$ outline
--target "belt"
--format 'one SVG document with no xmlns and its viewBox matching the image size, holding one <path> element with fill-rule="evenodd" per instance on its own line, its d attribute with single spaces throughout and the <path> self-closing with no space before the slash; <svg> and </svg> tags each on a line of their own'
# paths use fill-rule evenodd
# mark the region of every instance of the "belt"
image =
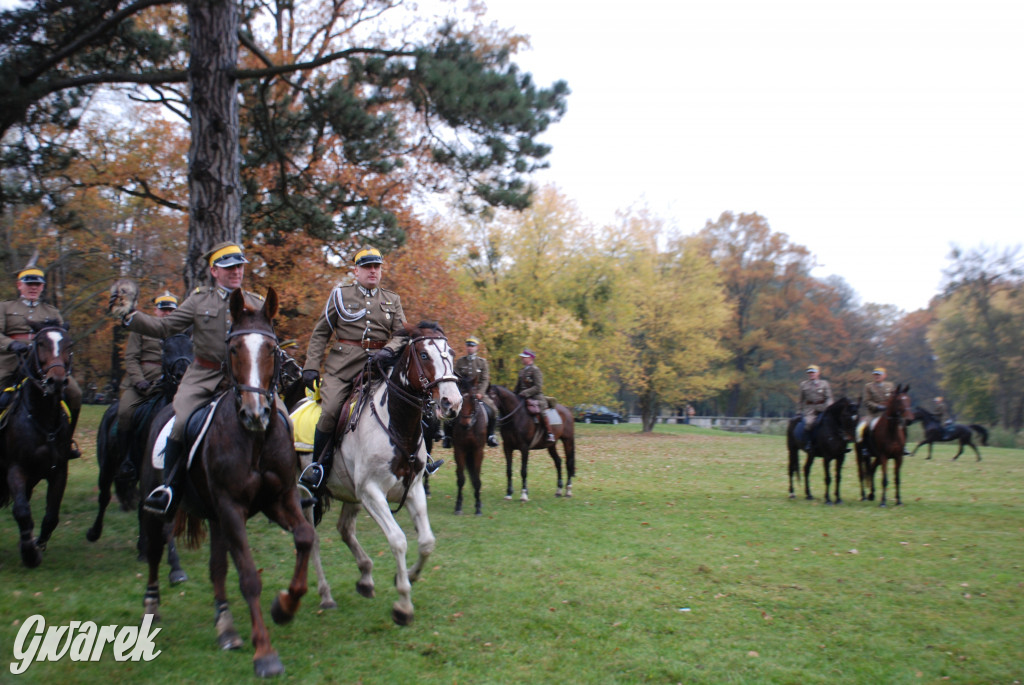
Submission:
<svg viewBox="0 0 1024 685">
<path fill-rule="evenodd" d="M 14 340 L 23 341 L 30 341 L 34 339 L 34 333 L 18 333 L 7 336 Z"/>
<path fill-rule="evenodd" d="M 162 366 L 162 362 L 158 361 L 148 360 L 143 360 L 142 359 L 141 364 L 147 364 L 157 366 Z"/>
<path fill-rule="evenodd" d="M 344 344 L 361 347 L 364 349 L 382 349 L 387 343 L 387 341 L 377 340 L 360 340 L 338 339 L 338 342 Z"/>
<path fill-rule="evenodd" d="M 221 363 L 206 359 L 197 355 L 194 358 L 194 362 L 200 366 L 207 369 L 214 370 L 221 370 L 222 366 Z"/>
</svg>

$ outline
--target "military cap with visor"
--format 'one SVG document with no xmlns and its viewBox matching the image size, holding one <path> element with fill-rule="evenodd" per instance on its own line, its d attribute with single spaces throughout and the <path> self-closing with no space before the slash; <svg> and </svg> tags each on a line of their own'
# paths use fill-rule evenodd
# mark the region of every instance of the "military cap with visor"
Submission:
<svg viewBox="0 0 1024 685">
<path fill-rule="evenodd" d="M 226 268 L 249 263 L 245 257 L 241 246 L 233 242 L 221 242 L 216 245 L 208 252 L 204 256 L 211 267 Z"/>
<path fill-rule="evenodd" d="M 19 272 L 17 280 L 26 283 L 45 283 L 45 275 L 43 271 L 37 267 L 33 266 L 32 267 L 28 267 Z"/>
<path fill-rule="evenodd" d="M 353 263 L 357 266 L 365 266 L 373 264 L 382 264 L 383 262 L 382 255 L 378 249 L 370 247 L 359 250 L 353 257 Z"/>
<path fill-rule="evenodd" d="M 178 298 L 166 291 L 164 293 L 154 298 L 154 303 L 158 309 L 169 310 L 177 309 L 178 305 Z"/>
</svg>

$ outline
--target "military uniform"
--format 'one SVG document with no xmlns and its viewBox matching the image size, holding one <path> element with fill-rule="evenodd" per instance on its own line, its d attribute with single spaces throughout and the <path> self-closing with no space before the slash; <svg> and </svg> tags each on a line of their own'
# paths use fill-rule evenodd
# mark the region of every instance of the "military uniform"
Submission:
<svg viewBox="0 0 1024 685">
<path fill-rule="evenodd" d="M 0 302 L 0 389 L 6 388 L 19 382 L 23 378 L 18 355 L 8 349 L 13 342 L 19 341 L 29 345 L 34 335 L 31 324 L 40 324 L 47 320 L 53 320 L 60 324 L 64 323 L 60 311 L 55 307 L 41 301 L 30 302 L 20 297 L 14 300 Z M 82 390 L 70 374 L 67 378 L 68 383 L 64 391 L 64 398 L 72 414 L 73 429 L 81 408 Z"/>
<path fill-rule="evenodd" d="M 535 399 L 539 407 L 542 412 L 548 408 L 548 403 L 546 398 L 543 393 L 543 375 L 540 369 L 534 363 L 523 367 L 520 371 L 516 386 L 514 391 L 522 397 L 529 399 Z"/>
<path fill-rule="evenodd" d="M 304 371 L 318 371 L 326 351 L 327 356 L 320 390 L 322 415 L 315 429 L 332 434 L 338 421 L 342 404 L 351 392 L 354 379 L 364 367 L 369 355 L 385 347 L 396 353 L 401 348 L 402 342 L 392 336 L 404 330 L 402 324 L 406 321 L 400 298 L 395 292 L 378 287 L 370 291 L 357 284 L 334 287 L 328 298 L 327 303 L 316 323 L 307 348 Z"/>
<path fill-rule="evenodd" d="M 806 379 L 800 383 L 799 406 L 799 411 L 803 417 L 806 430 L 810 430 L 816 421 L 817 417 L 822 413 L 833 403 L 833 397 L 830 385 L 827 381 L 820 379 Z"/>
<path fill-rule="evenodd" d="M 172 313 L 162 318 L 136 311 L 123 322 L 131 331 L 162 339 L 193 326 L 193 339 L 194 359 L 181 381 L 173 401 L 176 420 L 170 436 L 171 440 L 184 441 L 185 424 L 189 416 L 213 397 L 225 376 L 223 365 L 226 354 L 226 337 L 230 329 L 229 290 L 216 286 L 204 286 L 198 288 Z M 247 304 L 258 309 L 263 307 L 263 298 L 253 293 L 243 291 Z"/>
<path fill-rule="evenodd" d="M 489 365 L 487 360 L 477 355 L 465 355 L 457 359 L 454 365 L 455 374 L 461 379 L 468 381 L 471 385 L 473 393 L 481 395 L 481 399 L 491 410 L 497 412 L 493 401 L 487 393 L 490 384 Z"/>
<path fill-rule="evenodd" d="M 861 423 L 866 423 L 878 416 L 884 411 L 890 400 L 895 389 L 894 384 L 888 381 L 873 381 L 866 384 L 861 396 L 859 413 L 861 418 Z"/>
<path fill-rule="evenodd" d="M 158 382 L 162 374 L 162 341 L 158 338 L 147 336 L 137 333 L 130 333 L 124 356 L 125 374 L 122 380 L 123 389 L 119 399 L 118 416 L 118 434 L 127 434 L 131 429 L 132 415 L 137 408 L 159 391 Z M 150 385 L 144 390 L 139 390 L 136 385 L 144 382 Z"/>
</svg>

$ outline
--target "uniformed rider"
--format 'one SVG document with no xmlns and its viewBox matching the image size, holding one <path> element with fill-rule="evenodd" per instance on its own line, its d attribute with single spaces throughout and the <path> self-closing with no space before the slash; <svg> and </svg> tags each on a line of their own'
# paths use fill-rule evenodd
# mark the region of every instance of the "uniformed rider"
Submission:
<svg viewBox="0 0 1024 685">
<path fill-rule="evenodd" d="M 868 425 L 885 410 L 895 390 L 894 384 L 886 380 L 886 368 L 878 367 L 872 370 L 872 380 L 865 385 L 861 395 L 858 414 L 859 419 L 856 431 L 857 442 L 860 446 L 860 455 L 866 457 L 871 456 L 864 440 L 864 432 Z"/>
<path fill-rule="evenodd" d="M 165 449 L 164 483 L 153 490 L 144 502 L 145 510 L 172 518 L 180 501 L 180 491 L 187 465 L 183 463 L 186 424 L 192 413 L 212 400 L 225 377 L 226 339 L 231 326 L 229 300 L 232 293 L 241 286 L 247 261 L 241 246 L 232 242 L 221 242 L 203 256 L 208 263 L 213 285 L 197 287 L 173 312 L 162 318 L 136 311 L 124 316 L 123 323 L 129 330 L 153 337 L 163 339 L 192 327 L 194 358 L 181 381 L 173 401 L 175 417 Z M 263 306 L 262 298 L 254 293 L 243 291 L 247 303 L 256 309 Z"/>
<path fill-rule="evenodd" d="M 484 405 L 487 418 L 487 445 L 494 447 L 498 446 L 495 430 L 497 411 L 493 401 L 487 393 L 490 383 L 489 364 L 487 360 L 477 354 L 479 347 L 479 340 L 471 335 L 465 342 L 466 355 L 460 357 L 455 361 L 454 368 L 455 373 L 458 377 L 469 385 L 474 398 L 481 401 Z M 452 423 L 446 422 L 444 428 L 444 436 L 442 446 L 446 448 L 451 447 Z"/>
<path fill-rule="evenodd" d="M 810 452 L 812 444 L 812 435 L 811 430 L 815 426 L 818 416 L 826 410 L 833 402 L 832 390 L 828 381 L 820 378 L 820 368 L 816 365 L 809 365 L 806 370 L 806 379 L 801 382 L 798 404 L 798 410 L 803 419 L 805 443 L 804 450 Z"/>
<path fill-rule="evenodd" d="M 536 401 L 539 409 L 539 414 L 543 422 L 546 433 L 545 438 L 547 443 L 553 444 L 555 440 L 546 411 L 548 407 L 548 403 L 543 391 L 543 375 L 540 369 L 535 364 L 536 355 L 530 349 L 524 349 L 519 356 L 523 365 L 518 377 L 514 392 L 525 399 L 531 399 Z"/>
</svg>

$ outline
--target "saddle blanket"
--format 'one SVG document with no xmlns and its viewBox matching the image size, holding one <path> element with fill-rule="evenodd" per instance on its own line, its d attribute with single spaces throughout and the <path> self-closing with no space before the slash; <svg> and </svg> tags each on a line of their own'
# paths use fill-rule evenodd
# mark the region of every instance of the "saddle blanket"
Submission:
<svg viewBox="0 0 1024 685">
<path fill-rule="evenodd" d="M 163 425 L 154 443 L 151 459 L 153 467 L 160 470 L 164 469 L 166 445 L 176 418 L 172 416 L 170 420 Z M 204 420 L 198 432 L 190 446 L 186 468 L 190 467 L 194 457 L 199 448 L 213 418 L 217 405 L 224 396 L 223 394 L 214 399 L 208 407 Z"/>
<path fill-rule="evenodd" d="M 297 452 L 312 452 L 316 426 L 322 413 L 321 405 L 307 396 L 293 411 L 290 416 L 294 429 L 294 444 Z"/>
</svg>

